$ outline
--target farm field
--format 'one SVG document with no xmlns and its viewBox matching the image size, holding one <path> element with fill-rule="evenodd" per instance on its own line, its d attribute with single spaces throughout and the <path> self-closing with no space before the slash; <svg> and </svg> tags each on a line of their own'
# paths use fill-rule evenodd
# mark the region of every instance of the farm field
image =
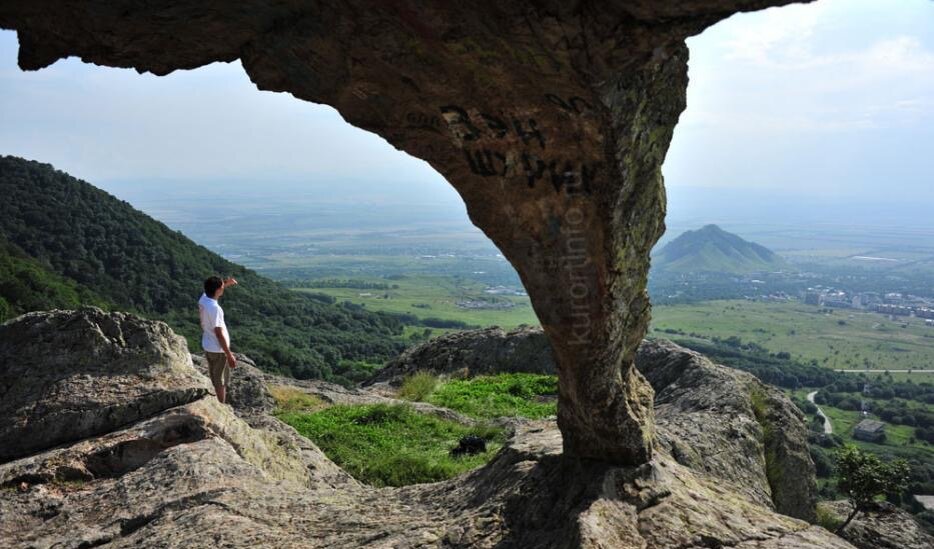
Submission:
<svg viewBox="0 0 934 549">
<path fill-rule="evenodd" d="M 839 435 L 848 444 L 854 444 L 866 450 L 879 454 L 891 454 L 907 458 L 911 457 L 926 460 L 934 458 L 934 446 L 919 440 L 913 440 L 915 430 L 913 427 L 885 422 L 886 439 L 883 444 L 872 443 L 854 439 L 852 435 L 854 426 L 862 419 L 860 412 L 845 410 L 822 404 L 821 408 L 831 421 L 834 434 Z M 870 419 L 880 420 L 873 415 Z"/>
<path fill-rule="evenodd" d="M 795 359 L 835 369 L 908 370 L 934 369 L 934 329 L 915 318 L 906 318 L 895 321 L 876 313 L 842 309 L 828 313 L 825 309 L 796 302 L 757 302 L 742 300 L 721 300 L 679 305 L 653 307 L 652 333 L 660 338 L 672 333 L 707 339 L 718 337 L 722 339 L 735 336 L 746 342 L 755 343 L 774 353 L 787 352 Z M 927 376 L 934 380 L 933 374 L 903 374 L 904 378 Z"/>
<path fill-rule="evenodd" d="M 493 295 L 485 293 L 486 285 L 478 281 L 452 276 L 398 276 L 391 279 L 368 278 L 363 280 L 390 285 L 389 289 L 373 289 L 318 287 L 311 281 L 302 288 L 293 288 L 297 291 L 305 291 L 329 295 L 340 302 L 347 301 L 361 305 L 371 310 L 415 315 L 419 319 L 434 318 L 464 322 L 469 325 L 483 327 L 496 325 L 507 329 L 516 327 L 522 324 L 537 325 L 538 321 L 527 296 Z M 500 309 L 487 308 L 479 309 L 461 307 L 456 304 L 463 301 L 478 302 L 484 301 L 494 306 L 512 306 Z"/>
<path fill-rule="evenodd" d="M 698 338 L 703 339 L 738 337 L 743 343 L 755 343 L 773 353 L 786 352 L 795 360 L 834 369 L 867 369 L 881 373 L 887 370 L 934 370 L 934 329 L 915 318 L 893 320 L 876 313 L 841 309 L 832 311 L 796 302 L 758 302 L 743 300 L 720 300 L 686 304 L 654 306 L 650 335 L 658 337 Z M 465 276 L 436 274 L 416 274 L 386 277 L 354 276 L 354 280 L 388 285 L 388 289 L 318 287 L 312 279 L 294 290 L 326 294 L 339 301 L 349 301 L 372 310 L 410 314 L 421 320 L 432 318 L 462 322 L 474 327 L 498 326 L 508 329 L 524 324 L 537 325 L 538 321 L 527 296 L 493 295 L 483 292 L 490 284 Z M 914 372 L 891 372 L 893 381 L 934 380 L 934 373 Z M 508 308 L 463 308 L 457 302 L 485 300 L 490 303 L 513 304 Z M 420 326 L 409 326 L 404 337 L 425 330 Z M 436 336 L 450 330 L 433 327 L 431 335 Z"/>
</svg>

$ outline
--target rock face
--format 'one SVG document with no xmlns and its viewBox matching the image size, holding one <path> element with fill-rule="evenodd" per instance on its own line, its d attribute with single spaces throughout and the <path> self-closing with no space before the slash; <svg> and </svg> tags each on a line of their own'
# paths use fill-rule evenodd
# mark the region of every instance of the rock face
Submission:
<svg viewBox="0 0 934 549">
<path fill-rule="evenodd" d="M 252 81 L 262 90 L 286 91 L 301 99 L 331 105 L 351 124 L 380 135 L 397 148 L 430 163 L 463 196 L 470 219 L 491 238 L 517 270 L 553 348 L 559 374 L 560 424 L 567 453 L 621 463 L 645 463 L 653 449 L 652 390 L 634 367 L 634 357 L 649 320 L 650 308 L 645 289 L 651 248 L 661 234 L 666 203 L 660 170 L 677 120 L 685 105 L 688 54 L 684 39 L 737 12 L 785 4 L 792 0 L 689 0 L 489 2 L 347 0 L 338 4 L 316 0 L 182 2 L 178 0 L 118 0 L 90 4 L 65 0 L 0 3 L 0 26 L 18 31 L 20 67 L 34 71 L 72 54 L 94 63 L 165 74 L 214 62 L 240 60 Z"/>
<path fill-rule="evenodd" d="M 193 371 L 184 339 L 173 334 L 166 324 L 146 322 L 122 313 L 106 314 L 99 309 L 89 308 L 76 313 L 60 312 L 27 314 L 0 326 L 0 415 L 5 420 L 0 423 L 0 462 L 63 443 L 108 432 L 168 408 L 195 401 L 208 393 L 209 384 Z"/>
<path fill-rule="evenodd" d="M 248 416 L 271 413 L 275 407 L 275 401 L 269 392 L 266 385 L 266 374 L 257 368 L 254 362 L 244 355 L 236 353 L 237 365 L 232 371 L 231 382 L 227 389 L 226 401 L 235 409 L 239 415 Z M 203 354 L 199 353 L 190 355 L 194 366 L 203 376 L 209 376 L 207 362 Z"/>
<path fill-rule="evenodd" d="M 660 442 L 679 463 L 730 483 L 749 500 L 765 505 L 774 505 L 778 512 L 814 522 L 817 497 L 815 470 L 807 445 L 808 432 L 803 414 L 779 391 L 762 383 L 752 375 L 714 364 L 699 354 L 666 341 L 651 341 L 640 346 L 635 363 L 656 390 L 655 410 Z"/>
<path fill-rule="evenodd" d="M 926 533 L 909 514 L 888 503 L 880 503 L 874 511 L 859 513 L 843 531 L 842 536 L 859 549 L 929 549 L 934 546 L 934 537 Z M 820 505 L 827 507 L 842 522 L 853 508 L 845 500 Z"/>
<path fill-rule="evenodd" d="M 236 412 L 210 395 L 176 405 L 165 400 L 165 408 L 81 440 L 41 449 L 35 454 L 0 463 L 0 545 L 12 547 L 188 547 L 223 546 L 360 548 L 365 547 L 483 548 L 502 547 L 663 549 L 702 547 L 844 549 L 853 547 L 825 530 L 774 512 L 764 495 L 762 463 L 747 459 L 747 448 L 729 443 L 721 429 L 711 429 L 703 443 L 713 446 L 719 441 L 722 457 L 705 466 L 706 450 L 699 451 L 700 462 L 681 463 L 664 443 L 649 463 L 628 468 L 564 455 L 562 437 L 554 421 L 520 423 L 513 438 L 489 465 L 449 481 L 398 488 L 373 489 L 350 478 L 315 447 L 254 403 L 266 401 L 260 375 L 244 363 L 238 394 L 247 395 Z M 160 323 L 144 321 L 124 315 L 82 311 L 75 313 L 37 313 L 12 323 L 33 325 L 37 342 L 55 338 L 60 327 L 74 321 L 73 335 L 93 339 L 101 325 L 134 326 L 152 337 L 149 345 L 137 340 L 132 365 L 120 351 L 125 345 L 116 338 L 86 348 L 87 356 L 72 355 L 74 362 L 97 360 L 84 385 L 65 384 L 53 398 L 80 401 L 99 393 L 122 393 L 130 404 L 147 401 L 147 393 L 128 389 L 148 384 L 166 350 L 180 350 L 183 343 Z M 756 422 L 749 407 L 708 408 L 671 394 L 682 413 L 660 411 L 659 437 L 664 442 L 684 438 L 698 419 L 753 426 Z M 162 378 L 170 386 L 208 382 L 185 361 Z M 676 393 L 672 386 L 713 371 L 702 365 L 689 367 L 658 394 Z M 731 458 L 761 471 L 757 477 L 731 473 L 725 465 Z M 39 396 L 26 385 L 16 385 L 5 396 L 22 401 Z M 653 350 L 656 363 L 676 369 L 679 359 L 665 359 L 666 347 Z M 15 354 L 0 364 L 1 373 L 20 368 Z M 727 376 L 714 379 L 717 385 L 731 385 L 739 379 Z M 761 444 L 752 452 L 764 453 Z"/>
<path fill-rule="evenodd" d="M 426 371 L 439 375 L 470 377 L 487 374 L 511 372 L 554 374 L 556 370 L 549 343 L 541 328 L 520 328 L 506 332 L 497 326 L 486 329 L 454 332 L 440 336 L 407 350 L 376 373 L 364 386 L 380 383 L 400 384 L 404 377 L 419 371 Z"/>
</svg>

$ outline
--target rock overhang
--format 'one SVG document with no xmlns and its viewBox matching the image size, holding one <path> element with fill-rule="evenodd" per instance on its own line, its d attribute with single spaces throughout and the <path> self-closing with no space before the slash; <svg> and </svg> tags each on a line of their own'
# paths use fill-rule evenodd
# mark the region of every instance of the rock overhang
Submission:
<svg viewBox="0 0 934 549">
<path fill-rule="evenodd" d="M 737 12 L 787 4 L 791 0 L 723 0 L 576 2 L 347 1 L 339 4 L 308 0 L 204 2 L 122 0 L 92 3 L 62 0 L 37 3 L 9 2 L 0 3 L 0 26 L 18 31 L 22 69 L 39 69 L 71 54 L 93 63 L 164 74 L 237 58 L 259 89 L 288 92 L 299 99 L 331 105 L 351 124 L 380 135 L 398 149 L 429 162 L 464 198 L 470 220 L 488 235 L 517 270 L 553 348 L 559 373 L 559 420 L 567 453 L 632 465 L 650 460 L 653 447 L 652 390 L 632 364 L 651 311 L 645 289 L 651 248 L 664 230 L 665 200 L 661 168 L 676 123 L 685 106 L 687 51 L 684 39 Z"/>
</svg>

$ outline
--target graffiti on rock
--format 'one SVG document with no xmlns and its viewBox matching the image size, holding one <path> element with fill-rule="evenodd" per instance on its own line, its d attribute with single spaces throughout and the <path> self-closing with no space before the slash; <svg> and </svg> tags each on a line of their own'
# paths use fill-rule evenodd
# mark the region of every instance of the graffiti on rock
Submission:
<svg viewBox="0 0 934 549">
<path fill-rule="evenodd" d="M 545 149 L 546 143 L 544 136 L 538 128 L 538 122 L 533 118 L 521 118 L 511 117 L 508 122 L 504 118 L 484 113 L 478 113 L 476 121 L 464 108 L 455 105 L 441 106 L 440 111 L 448 126 L 456 137 L 463 141 L 473 141 L 486 137 L 501 140 L 513 135 L 521 140 L 524 144 L 537 143 L 541 149 Z"/>
<path fill-rule="evenodd" d="M 589 163 L 565 159 L 542 159 L 527 153 L 522 153 L 521 158 L 528 188 L 534 188 L 538 181 L 548 181 L 557 193 L 563 190 L 569 194 L 585 193 L 589 195 L 592 190 L 592 184 L 600 168 L 600 163 Z"/>
<path fill-rule="evenodd" d="M 474 150 L 473 151 L 465 149 L 465 154 L 472 173 L 486 177 L 495 176 L 505 177 L 508 173 L 507 156 L 499 152 L 486 149 Z"/>
<path fill-rule="evenodd" d="M 439 108 L 443 119 L 464 153 L 468 166 L 472 173 L 482 177 L 519 178 L 529 188 L 535 188 L 540 184 L 550 185 L 556 193 L 575 194 L 591 194 L 594 181 L 601 169 L 601 163 L 590 162 L 559 154 L 546 154 L 547 141 L 536 119 L 530 117 L 498 116 L 474 110 L 473 113 L 458 105 L 447 105 Z M 583 98 L 573 97 L 565 100 L 554 96 L 567 110 L 580 113 L 592 107 Z M 409 122 L 423 126 L 426 121 L 419 117 L 413 117 Z"/>
<path fill-rule="evenodd" d="M 593 106 L 586 100 L 578 96 L 572 96 L 567 98 L 563 98 L 555 94 L 547 93 L 545 97 L 548 101 L 568 112 L 572 112 L 576 114 L 583 114 L 593 110 Z"/>
<path fill-rule="evenodd" d="M 441 120 L 435 115 L 422 112 L 410 112 L 406 114 L 405 119 L 407 124 L 406 129 L 412 129 L 429 131 L 437 133 L 441 133 Z"/>
</svg>

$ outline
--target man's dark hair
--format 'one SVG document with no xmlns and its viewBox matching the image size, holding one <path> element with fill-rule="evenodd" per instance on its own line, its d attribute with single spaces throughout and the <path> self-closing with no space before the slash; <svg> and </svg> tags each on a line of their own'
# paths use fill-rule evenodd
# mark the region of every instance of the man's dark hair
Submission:
<svg viewBox="0 0 934 549">
<path fill-rule="evenodd" d="M 212 276 L 205 280 L 204 285 L 204 291 L 207 296 L 213 298 L 218 289 L 222 287 L 223 283 L 222 279 L 217 276 Z"/>
</svg>

